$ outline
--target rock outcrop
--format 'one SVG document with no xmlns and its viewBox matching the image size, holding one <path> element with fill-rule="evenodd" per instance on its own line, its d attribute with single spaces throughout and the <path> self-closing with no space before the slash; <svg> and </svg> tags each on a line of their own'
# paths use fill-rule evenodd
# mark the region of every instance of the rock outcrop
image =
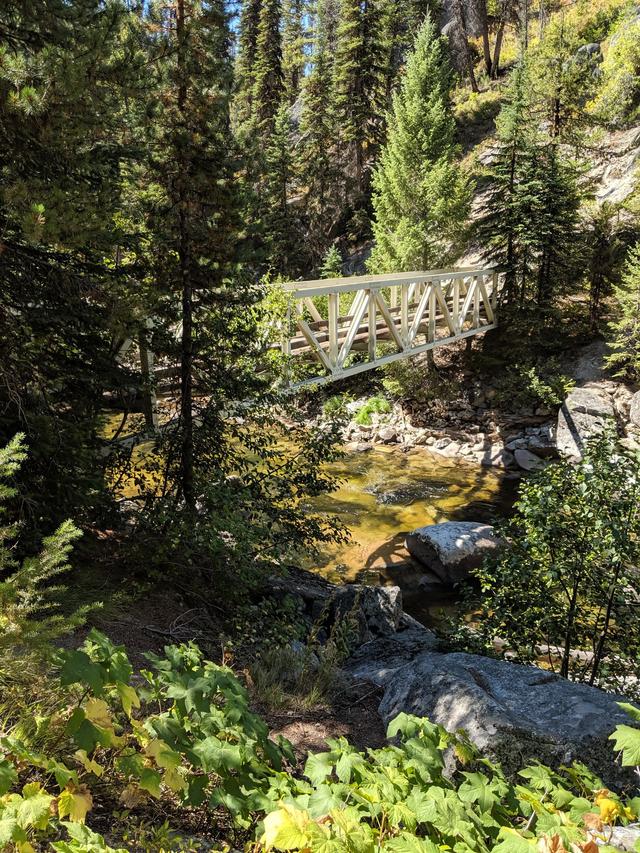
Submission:
<svg viewBox="0 0 640 853">
<path fill-rule="evenodd" d="M 629 719 L 617 704 L 622 698 L 591 687 L 570 682 L 538 668 L 464 653 L 441 653 L 428 647 L 433 641 L 429 631 L 421 640 L 414 632 L 404 641 L 400 632 L 394 641 L 374 641 L 361 647 L 348 664 L 349 674 L 383 688 L 384 694 L 378 710 L 386 724 L 400 712 L 424 716 L 452 731 L 462 728 L 486 755 L 500 762 L 507 773 L 513 774 L 527 762 L 538 761 L 554 766 L 580 760 L 612 786 L 622 783 L 627 775 L 615 764 L 609 736 L 618 723 L 629 723 Z"/>
<path fill-rule="evenodd" d="M 443 583 L 452 585 L 468 577 L 472 570 L 479 567 L 487 554 L 493 552 L 500 545 L 492 526 L 475 522 L 444 522 L 437 524 L 418 528 L 406 536 L 405 545 L 412 557 L 438 576 Z"/>
<path fill-rule="evenodd" d="M 611 398 L 602 390 L 597 387 L 584 386 L 573 389 L 566 398 L 559 412 L 556 437 L 557 447 L 560 453 L 572 459 L 579 459 L 582 455 L 585 445 L 589 438 L 593 437 L 602 432 L 606 425 L 614 423 L 615 412 Z"/>
</svg>

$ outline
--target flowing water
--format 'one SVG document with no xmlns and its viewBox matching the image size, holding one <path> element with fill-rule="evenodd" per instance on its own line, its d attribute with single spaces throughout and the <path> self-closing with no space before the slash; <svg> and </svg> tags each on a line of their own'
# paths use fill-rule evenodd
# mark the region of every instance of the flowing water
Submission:
<svg viewBox="0 0 640 853">
<path fill-rule="evenodd" d="M 455 593 L 441 588 L 418 589 L 418 582 L 425 574 L 424 569 L 411 561 L 403 543 L 406 534 L 417 527 L 449 520 L 491 522 L 509 512 L 515 497 L 517 482 L 494 470 L 436 455 L 421 447 L 406 451 L 394 446 L 379 446 L 364 452 L 346 452 L 343 458 L 331 466 L 341 485 L 335 492 L 312 499 L 312 508 L 339 516 L 351 532 L 350 542 L 326 547 L 319 557 L 306 565 L 336 583 L 398 584 L 402 589 L 405 609 L 426 624 L 435 624 L 442 613 L 455 608 Z M 137 493 L 136 477 L 154 477 L 148 470 L 148 456 L 152 444 L 146 443 L 135 447 L 134 454 L 136 476 L 119 486 L 126 497 Z M 105 435 L 118 428 L 119 416 L 110 415 L 105 420 Z"/>
<path fill-rule="evenodd" d="M 399 448 L 382 446 L 362 453 L 350 452 L 332 468 L 341 478 L 340 488 L 333 493 L 315 499 L 314 507 L 338 515 L 351 530 L 351 539 L 348 543 L 328 547 L 309 567 L 335 582 L 352 582 L 396 584 L 403 588 L 405 609 L 421 621 L 431 625 L 455 605 L 455 593 L 444 590 L 418 590 L 417 582 L 425 570 L 412 562 L 403 544 L 406 533 L 417 527 L 449 520 L 491 522 L 508 514 L 515 498 L 518 483 L 493 470 L 436 455 L 420 447 L 406 452 Z"/>
</svg>

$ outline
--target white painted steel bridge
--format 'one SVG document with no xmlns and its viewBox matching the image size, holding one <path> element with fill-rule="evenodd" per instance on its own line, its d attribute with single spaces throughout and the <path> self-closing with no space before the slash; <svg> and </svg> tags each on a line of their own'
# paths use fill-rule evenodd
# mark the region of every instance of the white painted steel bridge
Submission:
<svg viewBox="0 0 640 853">
<path fill-rule="evenodd" d="M 306 386 L 334 381 L 497 328 L 498 272 L 492 268 L 460 268 L 444 270 L 291 282 L 282 285 L 289 298 L 286 321 L 282 325 L 282 351 L 290 368 L 291 379 L 288 386 L 293 390 Z M 305 363 L 304 378 L 298 378 L 296 364 Z M 310 363 L 316 366 L 308 377 Z"/>
</svg>

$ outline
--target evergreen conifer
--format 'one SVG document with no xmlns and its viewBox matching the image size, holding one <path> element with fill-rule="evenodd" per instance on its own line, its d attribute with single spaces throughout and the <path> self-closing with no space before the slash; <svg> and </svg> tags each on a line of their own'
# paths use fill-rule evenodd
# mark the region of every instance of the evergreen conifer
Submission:
<svg viewBox="0 0 640 853">
<path fill-rule="evenodd" d="M 611 326 L 611 337 L 610 346 L 612 351 L 607 363 L 617 371 L 616 375 L 630 378 L 636 381 L 640 379 L 640 242 L 629 251 L 624 274 L 620 285 L 613 290 L 618 316 Z"/>
<path fill-rule="evenodd" d="M 451 75 L 444 46 L 433 21 L 429 15 L 419 30 L 414 51 L 409 58 L 400 90 L 394 97 L 392 111 L 388 123 L 388 138 L 374 175 L 373 184 L 374 228 L 375 244 L 369 263 L 369 269 L 375 272 L 385 272 L 432 268 L 441 264 L 449 253 L 451 241 L 458 235 L 466 216 L 470 190 L 456 160 L 457 151 L 454 141 L 455 125 L 449 102 Z"/>
<path fill-rule="evenodd" d="M 259 135 L 264 141 L 275 129 L 275 122 L 285 91 L 282 63 L 282 49 L 280 27 L 281 19 L 280 0 L 263 0 L 260 13 L 256 45 L 254 72 L 254 89 L 253 93 L 256 128 Z"/>
</svg>

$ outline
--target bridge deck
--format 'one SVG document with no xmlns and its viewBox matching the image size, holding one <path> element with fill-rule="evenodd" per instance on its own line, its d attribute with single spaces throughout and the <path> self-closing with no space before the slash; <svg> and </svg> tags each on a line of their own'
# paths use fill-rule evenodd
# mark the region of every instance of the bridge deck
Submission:
<svg viewBox="0 0 640 853">
<path fill-rule="evenodd" d="M 288 313 L 282 329 L 282 352 L 287 357 L 290 388 L 333 381 L 473 335 L 480 334 L 496 327 L 497 273 L 493 268 L 462 268 L 455 269 L 286 283 L 283 288 L 289 297 Z"/>
</svg>

